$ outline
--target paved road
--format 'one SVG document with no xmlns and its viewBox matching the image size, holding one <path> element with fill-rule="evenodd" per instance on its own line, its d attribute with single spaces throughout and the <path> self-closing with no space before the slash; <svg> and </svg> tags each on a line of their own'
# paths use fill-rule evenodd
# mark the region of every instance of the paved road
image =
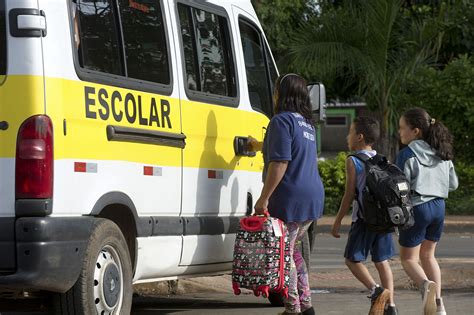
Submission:
<svg viewBox="0 0 474 315">
<path fill-rule="evenodd" d="M 235 297 L 228 294 L 219 294 L 211 297 L 208 295 L 197 295 L 184 297 L 162 298 L 134 299 L 133 315 L 172 314 L 200 315 L 205 314 L 231 314 L 254 315 L 276 315 L 284 309 L 272 307 L 262 298 L 257 298 L 251 295 Z M 359 292 L 344 292 L 339 292 L 312 294 L 313 301 L 317 314 L 324 315 L 349 314 L 354 315 L 367 314 L 369 307 L 369 301 Z M 445 292 L 445 297 L 448 313 L 450 315 L 464 315 L 473 314 L 474 304 L 474 292 Z M 403 302 L 398 305 L 400 315 L 417 315 L 422 314 L 420 298 L 411 291 L 402 291 L 397 294 L 398 300 Z"/>
<path fill-rule="evenodd" d="M 237 297 L 230 294 L 188 294 L 181 296 L 146 298 L 138 297 L 134 299 L 132 314 L 140 315 L 163 314 L 187 314 L 191 315 L 204 314 L 277 314 L 282 308 L 272 308 L 265 299 L 255 297 L 251 295 L 242 295 Z M 354 289 L 340 290 L 333 289 L 329 291 L 318 291 L 313 294 L 314 305 L 317 305 L 318 314 L 367 314 L 368 301 L 363 295 L 367 292 Z M 345 235 L 340 239 L 336 239 L 326 234 L 320 234 L 317 238 L 315 251 L 312 255 L 312 268 L 313 272 L 329 271 L 335 268 L 345 268 L 341 255 L 345 244 Z M 438 248 L 438 257 L 445 258 L 453 258 L 474 259 L 474 235 L 463 235 L 445 234 Z M 444 293 L 449 315 L 458 315 L 474 314 L 474 292 L 447 291 Z M 0 300 L 0 315 L 49 314 L 48 309 L 44 308 L 39 312 L 40 303 L 34 300 L 20 301 Z M 420 299 L 413 291 L 399 290 L 396 298 L 399 304 L 400 314 L 420 314 Z M 4 312 L 6 306 L 15 312 Z"/>
<path fill-rule="evenodd" d="M 319 271 L 324 270 L 336 269 L 345 267 L 344 261 L 342 257 L 347 238 L 347 235 L 341 235 L 341 239 L 337 239 L 327 234 L 318 234 L 316 238 L 315 249 L 311 256 L 312 265 L 311 270 Z M 437 247 L 436 255 L 440 258 L 470 258 L 474 259 L 474 235 L 454 234 L 444 234 Z M 397 253 L 398 255 L 398 246 L 395 246 Z"/>
</svg>

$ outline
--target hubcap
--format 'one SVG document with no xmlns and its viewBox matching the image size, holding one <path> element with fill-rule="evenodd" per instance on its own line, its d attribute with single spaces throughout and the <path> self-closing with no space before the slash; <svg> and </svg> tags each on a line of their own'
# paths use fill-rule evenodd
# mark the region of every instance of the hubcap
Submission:
<svg viewBox="0 0 474 315">
<path fill-rule="evenodd" d="M 100 252 L 97 258 L 94 273 L 94 301 L 96 308 L 97 314 L 101 315 L 110 314 L 119 314 L 123 298 L 123 281 L 121 263 L 116 250 L 107 244 Z"/>
</svg>

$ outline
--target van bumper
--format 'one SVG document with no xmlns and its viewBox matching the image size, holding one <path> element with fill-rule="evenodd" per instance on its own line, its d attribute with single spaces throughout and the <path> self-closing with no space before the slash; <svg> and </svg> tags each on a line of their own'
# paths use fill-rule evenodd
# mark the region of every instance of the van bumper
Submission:
<svg viewBox="0 0 474 315">
<path fill-rule="evenodd" d="M 7 229 L 0 232 L 0 240 L 4 248 L 9 249 L 9 252 L 4 252 L 0 255 L 11 255 L 16 258 L 13 268 L 1 268 L 0 273 L 0 288 L 31 290 L 44 290 L 63 293 L 69 290 L 74 284 L 78 278 L 81 270 L 84 256 L 95 218 L 84 216 L 82 217 L 35 217 L 9 218 L 0 218 L 3 225 L 14 224 L 15 229 Z M 12 263 L 9 259 L 6 263 Z"/>
</svg>

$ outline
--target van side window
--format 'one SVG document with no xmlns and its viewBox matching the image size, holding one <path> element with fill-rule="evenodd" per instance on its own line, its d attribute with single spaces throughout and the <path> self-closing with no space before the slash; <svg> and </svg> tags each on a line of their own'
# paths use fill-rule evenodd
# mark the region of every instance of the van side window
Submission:
<svg viewBox="0 0 474 315">
<path fill-rule="evenodd" d="M 226 18 L 203 10 L 187 6 L 179 3 L 178 8 L 185 63 L 185 71 L 187 87 L 190 90 L 222 96 L 235 97 L 236 93 L 235 72 L 233 62 L 232 51 L 230 43 L 230 34 Z"/>
<path fill-rule="evenodd" d="M 128 77 L 165 84 L 169 84 L 170 80 L 168 60 L 168 54 L 166 46 L 165 28 L 160 3 L 159 1 L 140 1 L 120 0 L 120 15 L 123 32 L 126 61 Z"/>
<path fill-rule="evenodd" d="M 76 14 L 78 25 L 73 25 L 79 34 L 76 44 L 78 48 L 80 65 L 86 69 L 147 81 L 169 85 L 171 81 L 164 20 L 160 1 L 138 0 L 73 0 L 76 4 Z"/>
<path fill-rule="evenodd" d="M 116 19 L 112 0 L 77 0 L 77 10 L 79 26 L 80 42 L 79 46 L 82 62 L 81 66 L 87 69 L 91 70 L 120 75 L 125 75 L 122 66 L 122 62 L 116 23 Z"/>
<path fill-rule="evenodd" d="M 267 44 L 265 43 L 264 42 L 266 56 L 267 64 L 268 69 L 269 69 L 271 93 L 273 94 L 275 84 L 278 77 L 278 73 L 272 58 L 270 51 L 271 51 Z M 273 99 L 272 97 L 272 101 L 273 103 Z"/>
<path fill-rule="evenodd" d="M 6 55 L 6 25 L 4 1 L 0 1 L 0 76 L 5 75 L 6 75 L 6 62 L 7 64 Z M 0 84 L 1 82 L 2 81 L 0 77 Z"/>
<path fill-rule="evenodd" d="M 247 83 L 250 102 L 253 109 L 263 112 L 271 118 L 273 111 L 273 107 L 272 94 L 274 82 L 277 76 L 275 67 L 261 35 L 254 26 L 240 19 L 239 25 L 245 63 L 247 78 Z"/>
</svg>

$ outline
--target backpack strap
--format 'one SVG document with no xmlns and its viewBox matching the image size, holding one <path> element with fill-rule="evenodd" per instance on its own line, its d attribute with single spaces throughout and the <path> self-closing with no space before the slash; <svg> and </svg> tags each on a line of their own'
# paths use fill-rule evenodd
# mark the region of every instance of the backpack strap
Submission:
<svg viewBox="0 0 474 315">
<path fill-rule="evenodd" d="M 371 158 L 366 154 L 359 152 L 360 153 L 349 154 L 348 157 L 354 157 L 361 161 L 366 165 L 367 163 Z M 362 206 L 359 200 L 359 195 L 360 193 L 356 183 L 355 196 L 356 194 L 355 198 L 359 208 L 357 213 L 357 217 L 362 220 L 365 219 L 361 216 Z"/>
<path fill-rule="evenodd" d="M 364 164 L 370 159 L 372 158 L 370 157 L 366 154 L 360 152 L 358 153 L 349 154 L 348 157 L 352 157 L 351 156 L 355 157 L 359 160 L 363 162 L 364 162 Z"/>
<path fill-rule="evenodd" d="M 368 156 L 368 155 L 361 152 L 357 153 L 349 154 L 348 157 L 352 157 L 352 156 L 363 162 L 366 167 L 368 163 L 375 164 L 383 163 L 387 163 L 387 160 L 385 156 L 378 154 L 372 157 Z M 358 218 L 363 220 L 364 218 L 361 217 L 362 206 L 359 200 L 359 194 L 362 193 L 358 191 L 357 184 L 356 186 L 356 201 L 358 205 L 359 209 L 358 213 L 357 214 Z"/>
<path fill-rule="evenodd" d="M 349 154 L 348 157 L 352 157 L 351 156 L 355 157 L 359 160 L 367 164 L 368 161 L 371 161 L 373 164 L 386 163 L 388 162 L 385 156 L 378 154 L 374 155 L 376 156 L 370 157 L 366 154 L 358 152 L 360 153 L 358 153 Z"/>
</svg>

